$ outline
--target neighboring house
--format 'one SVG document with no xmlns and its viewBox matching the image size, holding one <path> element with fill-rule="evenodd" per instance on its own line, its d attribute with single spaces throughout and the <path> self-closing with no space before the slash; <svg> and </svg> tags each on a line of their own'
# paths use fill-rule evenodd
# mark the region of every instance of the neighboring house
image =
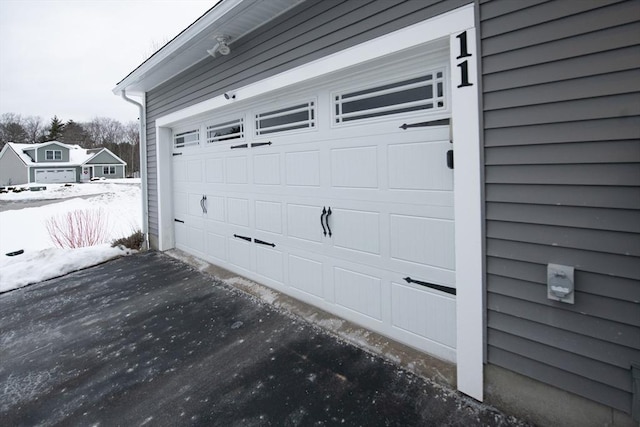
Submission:
<svg viewBox="0 0 640 427">
<path fill-rule="evenodd" d="M 54 140 L 37 144 L 29 144 L 7 143 L 0 152 L 0 185 L 17 185 L 29 183 L 62 183 L 85 182 L 95 177 L 116 178 L 124 178 L 126 163 L 106 148 L 85 149 L 77 145 L 69 145 Z"/>
<path fill-rule="evenodd" d="M 371 1 L 223 0 L 123 79 L 114 89 L 114 94 L 142 96 L 145 231 L 154 249 L 178 248 L 456 365 L 458 390 L 546 425 L 638 425 L 640 405 L 640 1 L 459 0 Z"/>
</svg>

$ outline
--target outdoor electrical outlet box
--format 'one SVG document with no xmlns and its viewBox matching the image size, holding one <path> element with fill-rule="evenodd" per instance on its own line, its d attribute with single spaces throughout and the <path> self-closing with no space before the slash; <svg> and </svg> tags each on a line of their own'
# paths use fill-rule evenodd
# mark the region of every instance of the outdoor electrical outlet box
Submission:
<svg viewBox="0 0 640 427">
<path fill-rule="evenodd" d="M 570 304 L 574 304 L 574 267 L 555 264 L 548 264 L 547 273 L 547 295 L 548 299 Z"/>
</svg>

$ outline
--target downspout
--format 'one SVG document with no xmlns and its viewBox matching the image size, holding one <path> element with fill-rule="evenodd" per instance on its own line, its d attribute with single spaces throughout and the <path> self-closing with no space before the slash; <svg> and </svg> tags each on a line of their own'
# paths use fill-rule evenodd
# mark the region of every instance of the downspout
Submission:
<svg viewBox="0 0 640 427">
<path fill-rule="evenodd" d="M 126 96 L 126 90 L 122 90 L 121 95 L 122 99 L 137 106 L 139 110 L 139 128 L 140 142 L 139 146 L 140 168 L 142 199 L 142 232 L 144 236 L 144 241 L 143 250 L 149 250 L 149 243 L 148 200 L 147 181 L 147 161 L 146 150 L 147 146 L 146 129 L 146 114 L 144 105 Z"/>
</svg>

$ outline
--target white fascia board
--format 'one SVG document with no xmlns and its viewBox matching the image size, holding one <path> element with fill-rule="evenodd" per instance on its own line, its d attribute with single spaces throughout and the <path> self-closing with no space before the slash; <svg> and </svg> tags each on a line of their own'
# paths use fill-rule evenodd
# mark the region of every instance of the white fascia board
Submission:
<svg viewBox="0 0 640 427">
<path fill-rule="evenodd" d="M 474 5 L 470 4 L 427 20 L 363 43 L 305 64 L 252 84 L 230 91 L 236 96 L 235 101 L 245 100 L 255 97 L 333 72 L 338 71 L 372 60 L 442 38 L 448 38 L 450 34 L 464 30 L 474 23 Z M 184 119 L 209 112 L 228 105 L 235 100 L 228 100 L 221 95 L 156 119 L 156 125 L 161 126 L 170 126 Z"/>
<path fill-rule="evenodd" d="M 146 75 L 164 63 L 171 60 L 175 60 L 176 53 L 180 51 L 187 45 L 202 34 L 207 28 L 243 2 L 254 2 L 257 0 L 222 0 L 207 13 L 192 24 L 123 79 L 111 91 L 117 95 L 128 88 L 128 86 L 141 80 Z M 134 91 L 132 94 L 137 95 Z"/>
</svg>

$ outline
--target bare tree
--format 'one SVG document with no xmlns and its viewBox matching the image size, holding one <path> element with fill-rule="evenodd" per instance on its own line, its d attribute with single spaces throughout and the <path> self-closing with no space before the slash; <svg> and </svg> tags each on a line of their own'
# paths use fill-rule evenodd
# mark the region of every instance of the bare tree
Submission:
<svg viewBox="0 0 640 427">
<path fill-rule="evenodd" d="M 24 120 L 19 114 L 9 113 L 5 113 L 0 116 L 0 150 L 7 142 L 26 143 L 28 139 L 28 137 L 24 127 Z"/>
<path fill-rule="evenodd" d="M 44 122 L 40 116 L 29 116 L 24 119 L 23 126 L 27 135 L 27 143 L 36 143 L 43 142 L 46 134 Z"/>
<path fill-rule="evenodd" d="M 118 121 L 110 118 L 102 117 L 97 117 L 87 123 L 83 123 L 83 127 L 88 135 L 88 139 L 93 147 L 104 146 L 110 143 L 120 143 L 124 141 L 124 126 Z"/>
</svg>

